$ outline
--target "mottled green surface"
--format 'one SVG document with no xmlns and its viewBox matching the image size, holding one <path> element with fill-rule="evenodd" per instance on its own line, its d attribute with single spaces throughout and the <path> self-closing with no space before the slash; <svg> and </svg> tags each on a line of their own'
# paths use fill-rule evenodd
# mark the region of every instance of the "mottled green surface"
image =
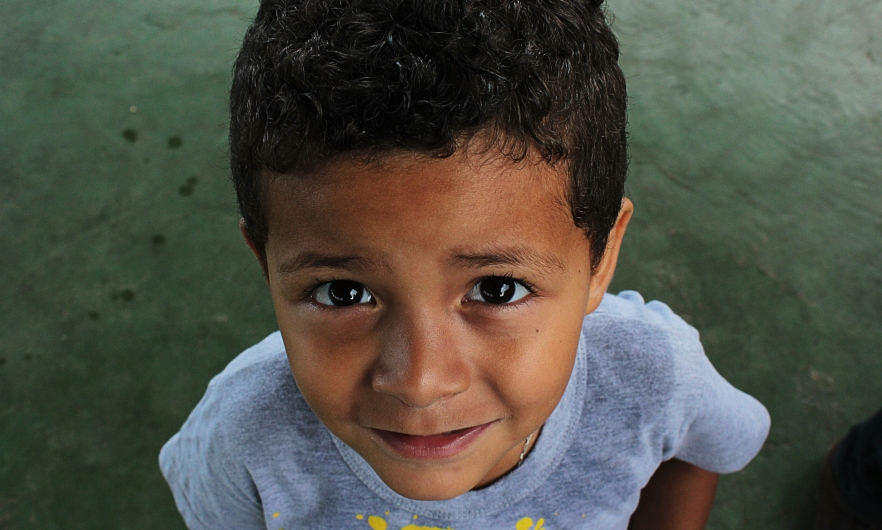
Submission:
<svg viewBox="0 0 882 530">
<path fill-rule="evenodd" d="M 200 397 L 208 380 L 238 352 L 275 328 L 273 314 L 257 268 L 241 240 L 225 160 L 225 100 L 232 58 L 255 4 L 221 0 L 185 1 L 5 0 L 0 7 L 0 366 L 0 529 L 130 529 L 183 528 L 155 462 L 158 451 Z M 767 0 L 763 2 L 611 0 L 630 84 L 633 169 L 628 191 L 638 208 L 614 285 L 666 301 L 701 331 L 707 352 L 723 375 L 768 405 L 774 426 L 764 451 L 744 472 L 722 479 L 712 529 L 802 528 L 815 469 L 827 446 L 851 424 L 882 405 L 882 41 L 882 5 L 875 1 Z"/>
</svg>

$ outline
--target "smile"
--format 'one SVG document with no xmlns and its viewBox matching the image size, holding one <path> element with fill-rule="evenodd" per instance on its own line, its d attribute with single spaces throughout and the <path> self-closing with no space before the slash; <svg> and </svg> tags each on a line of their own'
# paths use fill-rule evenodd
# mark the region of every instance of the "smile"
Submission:
<svg viewBox="0 0 882 530">
<path fill-rule="evenodd" d="M 383 443 L 397 454 L 408 459 L 430 460 L 450 458 L 464 451 L 486 431 L 495 422 L 489 422 L 484 424 L 476 426 L 433 435 L 413 435 L 378 429 L 370 429 Z"/>
</svg>

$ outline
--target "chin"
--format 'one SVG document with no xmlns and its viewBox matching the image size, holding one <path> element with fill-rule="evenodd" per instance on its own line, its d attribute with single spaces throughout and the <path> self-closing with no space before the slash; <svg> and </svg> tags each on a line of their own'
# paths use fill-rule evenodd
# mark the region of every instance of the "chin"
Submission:
<svg viewBox="0 0 882 530">
<path fill-rule="evenodd" d="M 445 480 L 443 476 L 428 473 L 416 475 L 394 473 L 390 475 L 385 473 L 379 476 L 387 486 L 401 496 L 414 500 L 423 501 L 441 501 L 455 498 L 472 489 L 475 485 L 468 485 L 461 479 L 454 481 Z"/>
</svg>

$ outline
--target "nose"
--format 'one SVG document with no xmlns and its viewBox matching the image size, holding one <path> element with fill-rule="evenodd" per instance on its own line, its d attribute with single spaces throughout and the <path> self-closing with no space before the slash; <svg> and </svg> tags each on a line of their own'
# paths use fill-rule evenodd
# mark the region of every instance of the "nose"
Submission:
<svg viewBox="0 0 882 530">
<path fill-rule="evenodd" d="M 463 349 L 458 346 L 464 342 L 458 339 L 455 319 L 446 315 L 432 314 L 426 310 L 405 312 L 388 320 L 384 336 L 382 350 L 372 373 L 372 387 L 376 392 L 392 395 L 411 408 L 426 408 L 444 399 L 461 393 L 468 389 L 471 381 L 471 369 Z"/>
</svg>

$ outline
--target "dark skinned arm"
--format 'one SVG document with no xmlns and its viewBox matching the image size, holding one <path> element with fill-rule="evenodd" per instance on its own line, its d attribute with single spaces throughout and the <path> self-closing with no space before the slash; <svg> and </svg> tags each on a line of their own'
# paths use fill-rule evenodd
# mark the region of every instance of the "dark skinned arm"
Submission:
<svg viewBox="0 0 882 530">
<path fill-rule="evenodd" d="M 714 498 L 718 480 L 718 474 L 710 472 L 680 460 L 672 459 L 661 464 L 641 492 L 639 503 L 630 521 L 629 530 L 703 530 L 707 524 Z"/>
</svg>

